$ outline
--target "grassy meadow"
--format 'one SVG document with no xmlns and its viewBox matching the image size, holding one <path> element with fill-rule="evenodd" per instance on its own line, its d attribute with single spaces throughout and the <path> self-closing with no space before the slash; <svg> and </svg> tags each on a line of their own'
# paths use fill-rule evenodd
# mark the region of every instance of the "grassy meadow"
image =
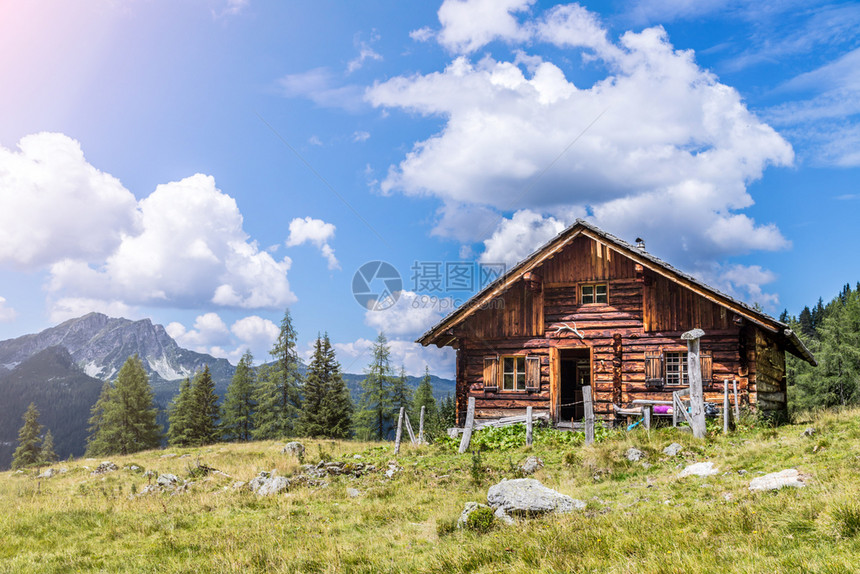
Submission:
<svg viewBox="0 0 860 574">
<path fill-rule="evenodd" d="M 272 468 L 284 477 L 299 472 L 299 460 L 281 453 L 282 442 L 222 444 L 196 449 L 166 449 L 110 458 L 120 469 L 97 477 L 89 474 L 101 460 L 81 459 L 54 464 L 69 471 L 48 479 L 37 479 L 38 470 L 0 473 L 0 572 L 292 572 L 649 572 L 860 572 L 860 410 L 807 416 L 797 424 L 774 428 L 746 427 L 726 437 L 716 434 L 701 442 L 676 429 L 620 431 L 589 447 L 551 442 L 481 453 L 480 461 L 440 446 L 404 447 L 395 461 L 401 470 L 390 479 L 384 474 L 394 457 L 392 444 L 306 440 L 305 463 L 333 460 L 376 464 L 378 471 L 358 477 L 330 476 L 327 486 L 301 486 L 265 498 L 231 486 Z M 485 502 L 487 488 L 503 478 L 518 478 L 517 464 L 532 454 L 542 457 L 546 465 L 533 476 L 549 487 L 587 502 L 585 511 L 520 521 L 514 526 L 499 526 L 485 533 L 450 528 L 467 501 Z M 144 476 L 144 469 L 188 478 L 198 462 L 230 475 L 209 474 L 180 492 L 139 494 L 154 479 Z M 794 467 L 809 477 L 807 488 L 758 493 L 747 490 L 752 477 Z M 684 464 L 712 460 L 721 472 L 716 476 L 676 478 Z M 646 453 L 649 467 L 627 461 L 623 453 L 633 445 Z M 680 442 L 685 448 L 676 458 L 661 454 L 670 442 Z M 812 437 L 802 435 L 809 426 L 816 428 Z M 348 487 L 361 492 L 350 498 Z"/>
</svg>

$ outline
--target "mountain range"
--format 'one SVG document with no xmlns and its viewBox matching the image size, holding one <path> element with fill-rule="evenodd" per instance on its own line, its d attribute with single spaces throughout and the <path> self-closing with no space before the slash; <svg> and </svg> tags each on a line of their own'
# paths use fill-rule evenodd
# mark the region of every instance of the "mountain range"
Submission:
<svg viewBox="0 0 860 574">
<path fill-rule="evenodd" d="M 128 357 L 138 353 L 149 376 L 157 405 L 161 411 L 160 422 L 166 423 L 164 411 L 178 390 L 180 381 L 209 366 L 219 396 L 223 397 L 236 369 L 228 360 L 181 348 L 161 325 L 152 323 L 149 319 L 134 321 L 122 318 L 112 318 L 99 313 L 90 313 L 35 334 L 30 334 L 0 342 L 0 470 L 8 468 L 16 445 L 18 429 L 22 426 L 22 416 L 30 402 L 34 402 L 41 413 L 40 422 L 51 430 L 55 440 L 55 449 L 60 458 L 82 455 L 85 449 L 86 429 L 91 407 L 97 399 L 104 381 L 113 380 Z M 433 376 L 434 393 L 438 399 L 454 393 L 454 381 Z M 344 378 L 354 400 L 358 399 L 362 374 L 343 373 Z M 408 382 L 414 389 L 421 379 L 409 376 Z"/>
</svg>

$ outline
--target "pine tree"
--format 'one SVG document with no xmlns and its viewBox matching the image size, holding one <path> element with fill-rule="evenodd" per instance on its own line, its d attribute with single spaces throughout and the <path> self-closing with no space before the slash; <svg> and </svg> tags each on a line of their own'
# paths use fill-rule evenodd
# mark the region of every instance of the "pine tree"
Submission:
<svg viewBox="0 0 860 574">
<path fill-rule="evenodd" d="M 190 429 L 191 431 L 191 419 L 193 403 L 190 378 L 186 377 L 180 385 L 178 394 L 174 397 L 168 410 L 168 417 L 169 427 L 167 435 L 169 444 L 173 446 L 188 446 L 191 442 Z"/>
<path fill-rule="evenodd" d="M 47 430 L 42 442 L 40 458 L 40 462 L 46 464 L 51 464 L 57 461 L 58 457 L 54 450 L 54 443 L 53 436 L 50 430 Z"/>
<path fill-rule="evenodd" d="M 816 336 L 815 328 L 813 323 L 812 314 L 809 307 L 805 306 L 801 312 L 798 319 L 799 320 L 800 332 L 807 337 L 811 338 Z"/>
<path fill-rule="evenodd" d="M 290 314 L 287 310 L 281 323 L 279 335 L 270 353 L 275 362 L 259 373 L 253 400 L 258 404 L 256 427 L 252 436 L 258 439 L 275 439 L 294 435 L 295 424 L 301 405 L 300 395 L 301 379 L 298 367 L 299 363 L 296 348 L 296 333 L 292 325 Z"/>
<path fill-rule="evenodd" d="M 395 414 L 399 413 L 400 408 L 405 408 L 407 413 L 410 415 L 410 419 L 415 419 L 412 416 L 412 392 L 408 385 L 408 378 L 405 369 L 402 365 L 398 376 L 392 377 L 390 389 L 390 401 Z"/>
<path fill-rule="evenodd" d="M 381 331 L 373 348 L 373 358 L 367 370 L 365 379 L 361 382 L 362 392 L 358 422 L 359 438 L 384 440 L 393 424 L 393 412 L 390 393 L 391 381 L 390 351 L 385 335 Z"/>
<path fill-rule="evenodd" d="M 125 362 L 119 373 L 114 386 L 107 382 L 102 393 L 92 410 L 90 425 L 91 434 L 88 439 L 87 453 L 91 456 L 113 454 L 126 454 L 157 447 L 160 443 L 160 428 L 156 422 L 157 412 L 152 391 L 141 360 L 135 355 Z"/>
<path fill-rule="evenodd" d="M 450 394 L 440 402 L 439 411 L 439 416 L 443 430 L 447 428 L 458 426 L 456 407 L 456 403 L 454 399 Z"/>
<path fill-rule="evenodd" d="M 302 436 L 337 438 L 347 438 L 351 431 L 353 406 L 349 392 L 342 378 L 339 365 L 327 334 L 315 340 L 313 356 L 307 372 L 303 387 L 304 395 L 297 430 Z"/>
<path fill-rule="evenodd" d="M 31 402 L 27 410 L 23 416 L 24 424 L 20 429 L 18 435 L 18 446 L 14 453 L 12 463 L 12 468 L 16 469 L 34 465 L 40 462 L 42 449 L 40 436 L 43 428 L 38 422 L 39 412 L 36 408 L 35 404 Z"/>
<path fill-rule="evenodd" d="M 425 374 L 415 391 L 412 410 L 414 415 L 413 419 L 417 422 L 420 418 L 421 407 L 425 407 L 425 434 L 432 439 L 438 436 L 441 430 L 441 422 L 438 411 L 436 401 L 433 395 L 433 389 L 431 377 L 429 371 L 429 367 L 425 366 Z"/>
<path fill-rule="evenodd" d="M 217 442 L 220 438 L 220 431 L 218 425 L 219 414 L 218 397 L 215 391 L 215 384 L 211 376 L 208 364 L 203 371 L 194 376 L 191 386 L 192 408 L 190 418 L 189 438 L 192 445 L 205 445 Z"/>
<path fill-rule="evenodd" d="M 254 427 L 255 404 L 253 397 L 256 380 L 256 374 L 253 364 L 253 357 L 250 350 L 246 350 L 239 362 L 226 394 L 225 400 L 222 406 L 222 419 L 221 426 L 224 438 L 231 440 L 249 441 Z"/>
</svg>

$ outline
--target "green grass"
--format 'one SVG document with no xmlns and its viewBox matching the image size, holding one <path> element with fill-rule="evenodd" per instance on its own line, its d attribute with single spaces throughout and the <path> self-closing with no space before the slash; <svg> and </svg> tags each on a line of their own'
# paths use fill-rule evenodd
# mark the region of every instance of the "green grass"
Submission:
<svg viewBox="0 0 860 574">
<path fill-rule="evenodd" d="M 260 471 L 276 468 L 281 476 L 298 472 L 299 462 L 279 452 L 283 443 L 222 444 L 199 449 L 171 449 L 111 458 L 122 470 L 100 476 L 89 475 L 101 460 L 78 460 L 62 463 L 70 472 L 38 481 L 36 471 L 0 473 L 0 572 L 483 572 L 610 572 L 614 573 L 735 572 L 857 572 L 860 562 L 860 411 L 811 415 L 800 424 L 773 429 L 749 427 L 726 437 L 717 434 L 701 442 L 675 429 L 619 433 L 589 447 L 578 444 L 545 444 L 481 453 L 479 468 L 470 454 L 458 455 L 443 447 L 404 447 L 396 462 L 404 469 L 389 480 L 383 472 L 394 458 L 392 445 L 339 441 L 307 441 L 306 463 L 321 457 L 351 462 L 355 453 L 382 470 L 359 478 L 330 477 L 326 488 L 301 487 L 266 499 L 230 486 L 236 480 L 248 481 Z M 468 501 L 484 502 L 487 488 L 501 479 L 517 476 L 516 464 L 533 454 L 543 458 L 546 466 L 534 476 L 547 485 L 588 503 L 584 511 L 523 521 L 512 527 L 497 526 L 484 532 L 446 528 Z M 224 471 L 232 477 L 204 476 L 183 493 L 131 496 L 149 483 L 142 473 L 122 468 L 130 465 L 187 478 L 199 455 L 201 463 Z M 756 475 L 794 467 L 810 477 L 806 488 L 750 494 L 747 487 Z M 721 472 L 713 477 L 675 478 L 685 463 L 712 460 Z M 651 468 L 627 461 L 623 453 L 632 445 L 646 452 Z M 670 459 L 661 452 L 671 441 L 684 444 L 684 452 Z M 812 437 L 800 436 L 808 425 L 818 430 Z M 358 499 L 347 496 L 347 487 L 362 491 Z"/>
</svg>

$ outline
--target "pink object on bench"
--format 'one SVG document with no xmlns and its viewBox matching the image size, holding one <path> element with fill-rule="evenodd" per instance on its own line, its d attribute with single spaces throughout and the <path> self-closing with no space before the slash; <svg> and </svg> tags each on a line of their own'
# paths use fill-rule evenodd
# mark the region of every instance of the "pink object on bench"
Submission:
<svg viewBox="0 0 860 574">
<path fill-rule="evenodd" d="M 672 407 L 668 405 L 656 405 L 652 407 L 655 414 L 672 414 Z"/>
</svg>

